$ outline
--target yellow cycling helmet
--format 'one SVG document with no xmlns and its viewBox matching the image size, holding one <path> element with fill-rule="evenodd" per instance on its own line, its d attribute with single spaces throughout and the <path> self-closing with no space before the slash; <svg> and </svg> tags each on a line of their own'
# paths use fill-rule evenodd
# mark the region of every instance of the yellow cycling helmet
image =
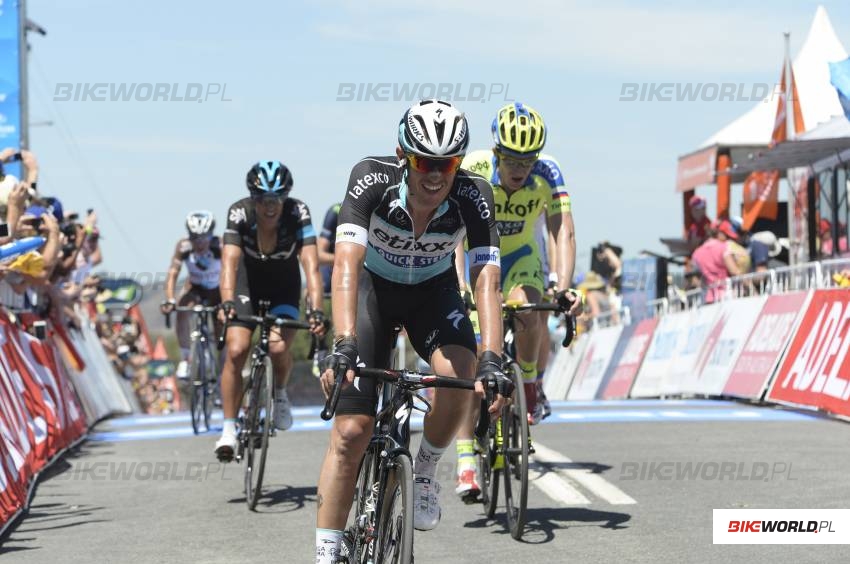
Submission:
<svg viewBox="0 0 850 564">
<path fill-rule="evenodd" d="M 497 150 L 506 153 L 521 156 L 538 152 L 543 148 L 546 138 L 546 128 L 541 115 L 532 108 L 517 102 L 505 106 L 500 109 L 492 124 L 492 134 Z"/>
</svg>

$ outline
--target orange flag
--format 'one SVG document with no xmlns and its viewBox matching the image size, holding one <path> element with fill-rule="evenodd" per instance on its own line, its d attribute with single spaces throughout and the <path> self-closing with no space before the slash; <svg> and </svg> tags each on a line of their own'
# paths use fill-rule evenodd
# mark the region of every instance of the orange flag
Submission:
<svg viewBox="0 0 850 564">
<path fill-rule="evenodd" d="M 750 230 L 757 218 L 761 217 L 776 220 L 778 213 L 778 191 L 780 171 L 759 171 L 751 173 L 744 182 L 744 230 Z M 786 114 L 787 108 L 787 93 L 785 85 L 785 64 L 781 73 L 779 98 L 770 147 L 787 140 Z M 792 69 L 791 74 L 792 106 L 795 134 L 805 131 L 800 104 Z"/>
</svg>

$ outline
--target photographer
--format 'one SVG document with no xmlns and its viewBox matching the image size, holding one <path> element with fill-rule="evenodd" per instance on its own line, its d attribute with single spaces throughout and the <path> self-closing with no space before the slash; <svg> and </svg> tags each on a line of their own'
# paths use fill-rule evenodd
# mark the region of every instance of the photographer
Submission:
<svg viewBox="0 0 850 564">
<path fill-rule="evenodd" d="M 38 176 L 38 165 L 34 154 L 30 151 L 11 148 L 7 148 L 0 151 L 0 205 L 5 205 L 11 192 L 19 183 L 23 186 L 29 197 L 36 197 L 36 184 Z M 17 177 L 3 172 L 3 164 L 18 161 L 22 163 L 25 171 L 24 180 L 20 182 Z"/>
<path fill-rule="evenodd" d="M 593 249 L 593 257 L 591 263 L 591 270 L 599 275 L 613 288 L 619 291 L 622 268 L 622 260 L 619 258 L 622 253 L 622 248 L 617 246 L 611 245 L 608 241 L 603 241 Z"/>
</svg>

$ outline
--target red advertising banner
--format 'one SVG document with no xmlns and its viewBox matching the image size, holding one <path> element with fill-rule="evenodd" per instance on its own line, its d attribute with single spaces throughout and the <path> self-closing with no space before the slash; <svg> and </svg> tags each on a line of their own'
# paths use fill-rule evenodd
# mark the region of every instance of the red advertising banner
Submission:
<svg viewBox="0 0 850 564">
<path fill-rule="evenodd" d="M 647 350 L 652 340 L 653 333 L 658 322 L 655 318 L 640 321 L 630 338 L 621 357 L 615 360 L 616 365 L 613 374 L 601 396 L 605 399 L 623 398 L 627 397 Z"/>
<path fill-rule="evenodd" d="M 770 296 L 764 306 L 724 387 L 723 394 L 733 396 L 758 399 L 774 371 L 782 353 L 790 340 L 795 325 L 809 296 L 807 291 Z"/>
<path fill-rule="evenodd" d="M 30 483 L 36 474 L 61 451 L 86 432 L 86 424 L 82 410 L 67 374 L 57 364 L 57 352 L 47 341 L 43 342 L 23 331 L 5 317 L 0 309 L 0 527 L 9 521 L 26 503 Z"/>
<path fill-rule="evenodd" d="M 769 400 L 815 407 L 837 414 L 850 417 L 850 345 L 850 289 L 816 290 L 815 291 L 794 338 L 788 348 L 788 352 L 768 394 Z"/>
</svg>

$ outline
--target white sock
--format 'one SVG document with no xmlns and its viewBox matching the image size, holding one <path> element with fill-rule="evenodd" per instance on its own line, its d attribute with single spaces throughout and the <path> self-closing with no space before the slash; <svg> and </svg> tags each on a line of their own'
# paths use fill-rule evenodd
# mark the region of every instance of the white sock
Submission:
<svg viewBox="0 0 850 564">
<path fill-rule="evenodd" d="M 286 387 L 277 387 L 275 390 L 275 395 L 276 401 L 281 402 L 285 397 L 288 401 L 288 397 L 286 393 Z"/>
<path fill-rule="evenodd" d="M 439 461 L 447 447 L 438 448 L 429 443 L 423 434 L 418 454 L 414 463 L 414 473 L 418 476 L 433 479 Z"/>
<path fill-rule="evenodd" d="M 225 418 L 223 422 L 223 428 L 222 435 L 229 435 L 236 436 L 236 419 L 229 419 Z"/>
<path fill-rule="evenodd" d="M 335 530 L 316 528 L 316 564 L 333 564 L 339 551 L 343 531 Z"/>
</svg>

